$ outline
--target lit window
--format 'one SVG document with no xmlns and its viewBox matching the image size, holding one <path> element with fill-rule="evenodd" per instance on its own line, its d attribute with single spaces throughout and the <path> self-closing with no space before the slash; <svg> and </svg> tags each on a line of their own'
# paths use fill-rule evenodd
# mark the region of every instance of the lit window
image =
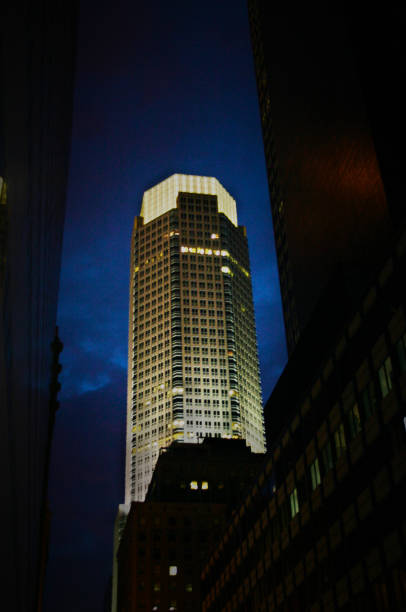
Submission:
<svg viewBox="0 0 406 612">
<path fill-rule="evenodd" d="M 198 484 L 197 481 L 191 481 L 190 484 L 190 489 L 195 490 L 199 489 L 198 488 Z"/>
<path fill-rule="evenodd" d="M 172 576 L 176 576 L 178 572 L 178 567 L 173 565 L 171 566 L 169 566 L 169 575 Z"/>
<path fill-rule="evenodd" d="M 320 471 L 318 459 L 316 458 L 314 462 L 310 465 L 310 473 L 312 490 L 315 490 L 318 485 L 320 485 L 321 481 Z"/>
<path fill-rule="evenodd" d="M 202 481 L 201 488 L 203 490 L 207 490 L 208 488 L 208 482 L 206 481 Z"/>
<path fill-rule="evenodd" d="M 192 584 L 186 584 L 185 590 L 188 592 L 192 592 L 193 588 L 192 589 Z"/>
<path fill-rule="evenodd" d="M 289 497 L 290 503 L 291 517 L 293 518 L 299 512 L 299 508 L 298 493 L 296 487 L 292 492 Z"/>
</svg>

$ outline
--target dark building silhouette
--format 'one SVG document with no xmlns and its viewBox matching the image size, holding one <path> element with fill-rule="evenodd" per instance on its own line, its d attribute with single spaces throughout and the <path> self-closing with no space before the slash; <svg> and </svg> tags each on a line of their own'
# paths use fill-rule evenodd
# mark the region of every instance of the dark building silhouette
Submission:
<svg viewBox="0 0 406 612">
<path fill-rule="evenodd" d="M 381 257 L 391 229 L 404 214 L 399 199 L 401 180 L 401 135 L 403 131 L 405 94 L 400 92 L 401 75 L 404 71 L 401 58 L 403 33 L 400 27 L 402 10 L 354 9 L 350 13 L 341 8 L 284 10 L 264 0 L 248 0 L 250 21 L 277 254 L 288 348 L 291 353 L 331 277 L 339 269 L 341 276 L 341 294 L 351 297 L 370 279 Z M 332 318 L 339 311 L 333 302 L 330 306 Z"/>
<path fill-rule="evenodd" d="M 200 573 L 210 551 L 218 542 L 235 505 L 242 497 L 244 492 L 256 477 L 263 464 L 264 455 L 251 453 L 244 441 L 205 438 L 202 444 L 174 443 L 159 456 L 145 502 L 132 502 L 118 551 L 117 611 L 157 610 L 198 610 L 201 606 Z"/>
<path fill-rule="evenodd" d="M 251 453 L 244 440 L 228 440 L 216 438 L 205 438 L 202 444 L 173 443 L 170 447 L 160 454 L 159 460 L 159 469 L 155 470 L 146 497 L 146 501 L 175 502 L 201 502 L 222 503 L 226 505 L 230 513 L 240 501 L 243 493 L 256 476 L 264 460 L 263 454 Z"/>
<path fill-rule="evenodd" d="M 70 148 L 76 13 L 77 2 L 38 1 L 3 2 L 0 17 L 0 55 L 1 61 L 0 118 L 0 408 L 1 521 L 3 526 L 2 547 L 2 602 L 4 609 L 25 612 L 40 609 L 46 554 L 47 527 L 46 488 L 52 417 L 55 406 L 55 375 L 51 371 L 55 351 L 51 347 L 55 331 L 61 249 Z"/>
<path fill-rule="evenodd" d="M 203 607 L 204 612 L 283 610 L 317 611 L 338 610 L 402 611 L 406 609 L 406 532 L 404 495 L 406 472 L 405 404 L 406 400 L 406 306 L 403 285 L 406 272 L 406 236 L 403 232 L 357 307 L 329 336 L 329 346 L 315 346 L 306 330 L 267 403 L 265 413 L 274 427 L 268 431 L 268 458 L 264 470 L 238 510 L 202 573 Z"/>
</svg>

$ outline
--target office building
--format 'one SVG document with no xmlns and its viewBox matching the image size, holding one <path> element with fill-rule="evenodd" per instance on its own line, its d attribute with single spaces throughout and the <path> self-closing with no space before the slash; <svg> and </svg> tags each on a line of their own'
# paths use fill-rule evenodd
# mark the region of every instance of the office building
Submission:
<svg viewBox="0 0 406 612">
<path fill-rule="evenodd" d="M 47 472 L 57 388 L 57 347 L 52 347 L 55 333 L 60 265 L 70 151 L 77 3 L 45 0 L 3 2 L 0 19 L 0 63 L 1 71 L 0 104 L 0 453 L 2 548 L 4 562 L 2 572 L 2 608 L 15 612 L 40 611 L 47 546 Z"/>
<path fill-rule="evenodd" d="M 206 437 L 201 444 L 173 442 L 169 448 L 161 450 L 145 502 L 132 502 L 118 552 L 117 610 L 126 612 L 142 610 L 201 610 L 201 587 L 200 574 L 211 549 L 217 544 L 234 509 L 261 469 L 264 461 L 264 455 L 250 452 L 243 440 L 231 440 Z"/>
<path fill-rule="evenodd" d="M 140 215 L 135 219 L 131 246 L 127 427 L 125 502 L 127 509 L 131 501 L 144 501 L 160 448 L 169 446 L 172 441 L 199 442 L 205 437 L 244 439 L 253 452 L 261 453 L 265 450 L 260 380 L 247 240 L 245 228 L 238 225 L 236 202 L 215 178 L 175 174 L 144 193 Z"/>
<path fill-rule="evenodd" d="M 363 291 L 380 261 L 392 230 L 404 213 L 398 195 L 402 183 L 401 148 L 404 120 L 404 93 L 401 89 L 403 34 L 397 13 L 405 10 L 354 9 L 348 12 L 342 8 L 286 10 L 264 0 L 249 0 L 248 4 L 259 101 L 288 349 L 292 352 L 321 295 L 336 274 L 340 274 L 341 294 L 351 297 Z M 332 318 L 340 313 L 333 302 L 329 307 Z"/>
<path fill-rule="evenodd" d="M 265 408 L 270 420 L 279 424 L 271 430 L 267 441 L 270 448 L 262 473 L 238 509 L 202 573 L 203 612 L 303 610 L 314 612 L 367 610 L 400 612 L 406 609 L 406 530 L 404 493 L 406 474 L 406 441 L 405 418 L 406 390 L 406 305 L 403 287 L 406 270 L 406 234 L 404 230 L 397 238 L 368 288 L 352 312 L 337 325 L 324 345 L 315 347 L 312 333 L 304 332 Z"/>
</svg>

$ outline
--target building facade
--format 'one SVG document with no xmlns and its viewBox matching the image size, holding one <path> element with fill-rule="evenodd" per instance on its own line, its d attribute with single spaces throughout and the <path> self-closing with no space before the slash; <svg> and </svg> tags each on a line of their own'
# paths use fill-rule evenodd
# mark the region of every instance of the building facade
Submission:
<svg viewBox="0 0 406 612">
<path fill-rule="evenodd" d="M 351 296 L 369 281 L 384 252 L 392 224 L 398 222 L 401 205 L 392 187 L 399 188 L 401 177 L 399 163 L 402 138 L 396 136 L 404 123 L 404 113 L 399 111 L 405 96 L 400 90 L 397 68 L 403 39 L 397 24 L 396 11 L 362 10 L 346 11 L 341 7 L 325 10 L 302 8 L 293 13 L 264 0 L 249 0 L 248 4 L 260 110 L 287 341 L 290 354 L 308 322 L 322 293 L 339 268 L 342 278 L 342 291 Z M 333 316 L 337 313 L 334 303 L 329 306 Z"/>
<path fill-rule="evenodd" d="M 204 437 L 243 438 L 254 452 L 265 452 L 261 391 L 246 229 L 238 225 L 235 201 L 215 178 L 175 174 L 144 193 L 140 216 L 135 219 L 131 245 L 126 474 L 125 485 L 125 504 L 144 500 L 160 448 L 169 446 L 172 441 L 200 442 Z"/>
<path fill-rule="evenodd" d="M 161 450 L 145 502 L 132 502 L 117 554 L 118 564 L 116 606 L 117 611 L 160 610 L 201 610 L 201 585 L 200 574 L 211 550 L 217 544 L 234 509 L 257 476 L 263 465 L 265 455 L 251 452 L 247 447 L 244 440 L 230 440 L 206 437 L 201 444 L 173 442 L 169 448 Z"/>
<path fill-rule="evenodd" d="M 0 91 L 0 476 L 2 484 L 1 523 L 6 526 L 2 540 L 2 552 L 7 560 L 2 576 L 2 607 L 14 612 L 40 610 L 47 543 L 47 477 L 57 388 L 54 339 L 56 322 L 60 267 L 70 153 L 78 2 L 74 1 L 67 5 L 59 0 L 19 0 L 2 3 L 0 11 L 0 69 L 2 76 Z"/>
<path fill-rule="evenodd" d="M 303 335 L 265 408 L 271 420 L 283 410 L 285 424 L 266 441 L 271 449 L 261 475 L 235 514 L 202 573 L 203 612 L 301 610 L 316 612 L 373 610 L 377 612 L 402 611 L 406 609 L 406 530 L 404 493 L 406 474 L 406 442 L 405 419 L 406 393 L 406 305 L 403 287 L 406 270 L 406 234 L 403 230 L 382 264 L 376 277 L 352 312 L 335 330 L 321 350 L 315 349 L 311 335 Z"/>
</svg>

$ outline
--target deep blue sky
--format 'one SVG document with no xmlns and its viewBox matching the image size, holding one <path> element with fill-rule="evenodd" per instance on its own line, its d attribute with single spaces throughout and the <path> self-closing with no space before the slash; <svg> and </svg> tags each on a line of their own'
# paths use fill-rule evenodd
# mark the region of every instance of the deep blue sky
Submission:
<svg viewBox="0 0 406 612">
<path fill-rule="evenodd" d="M 53 516 L 45 612 L 100 612 L 111 569 L 113 523 L 118 503 L 123 502 L 123 478 L 128 312 L 129 248 L 133 217 L 139 213 L 143 191 L 175 172 L 215 176 L 237 201 L 239 222 L 248 228 L 259 349 L 264 395 L 267 399 L 285 362 L 286 355 L 257 98 L 245 0 L 209 0 L 203 4 L 187 1 L 143 1 L 96 2 L 82 1 L 79 29 L 71 164 L 63 254 L 58 323 L 64 346 L 61 403 L 56 422 L 50 480 L 50 499 Z"/>
</svg>

